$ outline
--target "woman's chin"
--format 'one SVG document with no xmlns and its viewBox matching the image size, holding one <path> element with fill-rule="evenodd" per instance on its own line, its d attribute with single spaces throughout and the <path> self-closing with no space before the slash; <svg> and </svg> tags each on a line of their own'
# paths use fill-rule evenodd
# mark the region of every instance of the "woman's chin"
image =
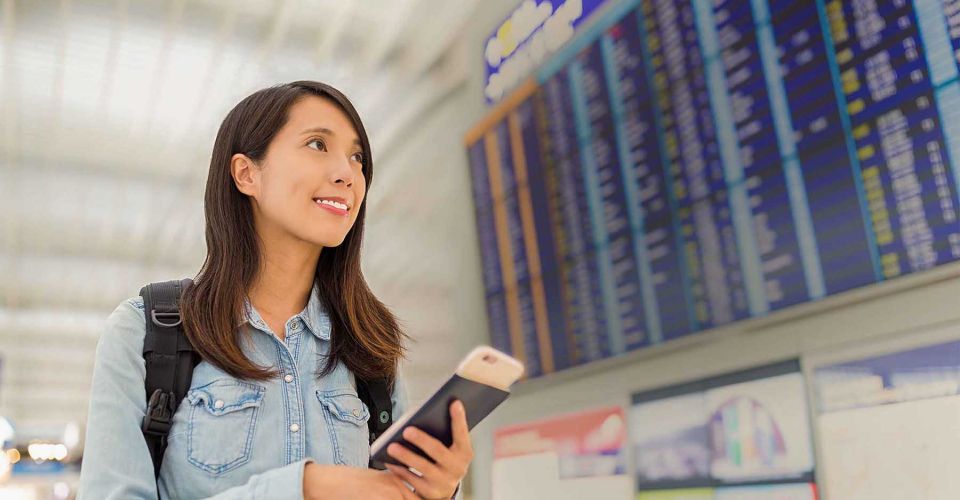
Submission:
<svg viewBox="0 0 960 500">
<path fill-rule="evenodd" d="M 346 236 L 330 235 L 325 235 L 321 236 L 315 235 L 309 235 L 305 240 L 321 248 L 330 248 L 340 246 L 344 241 Z"/>
</svg>

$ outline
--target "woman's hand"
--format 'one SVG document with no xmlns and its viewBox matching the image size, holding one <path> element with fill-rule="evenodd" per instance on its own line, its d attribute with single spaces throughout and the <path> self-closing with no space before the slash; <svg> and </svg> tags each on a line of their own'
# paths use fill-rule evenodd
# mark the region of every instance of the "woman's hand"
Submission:
<svg viewBox="0 0 960 500">
<path fill-rule="evenodd" d="M 386 471 L 335 465 L 322 465 L 314 463 L 308 463 L 304 470 L 303 492 L 305 500 L 324 499 L 351 499 L 360 498 L 402 500 L 418 500 L 416 495 L 397 476 Z"/>
<path fill-rule="evenodd" d="M 433 461 L 426 459 L 402 445 L 395 443 L 388 446 L 387 453 L 406 467 L 390 464 L 385 464 L 391 472 L 413 487 L 415 491 L 422 499 L 448 499 L 453 496 L 459 483 L 465 475 L 473 456 L 473 451 L 470 439 L 464 406 L 459 400 L 450 405 L 453 442 L 449 448 L 440 441 L 426 433 L 412 426 L 405 429 L 403 433 L 404 439 L 424 451 Z M 407 468 L 416 469 L 421 475 L 415 473 Z"/>
</svg>

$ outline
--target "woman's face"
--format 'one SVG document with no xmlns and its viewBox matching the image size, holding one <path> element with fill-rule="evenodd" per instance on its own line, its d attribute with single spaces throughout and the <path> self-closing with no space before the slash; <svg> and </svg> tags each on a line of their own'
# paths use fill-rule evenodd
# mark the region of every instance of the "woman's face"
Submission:
<svg viewBox="0 0 960 500">
<path fill-rule="evenodd" d="M 301 98 L 289 109 L 287 122 L 273 138 L 262 161 L 257 166 L 243 154 L 234 155 L 231 166 L 238 189 L 251 197 L 256 227 L 262 239 L 289 236 L 323 247 L 334 247 L 341 244 L 354 223 L 364 198 L 366 183 L 362 170 L 364 155 L 357 133 L 348 116 L 334 102 L 315 96 Z"/>
</svg>

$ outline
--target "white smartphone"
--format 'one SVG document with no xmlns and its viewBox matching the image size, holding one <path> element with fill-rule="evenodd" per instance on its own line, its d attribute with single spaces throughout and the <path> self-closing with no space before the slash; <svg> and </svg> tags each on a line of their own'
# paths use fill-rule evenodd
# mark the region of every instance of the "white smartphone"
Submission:
<svg viewBox="0 0 960 500">
<path fill-rule="evenodd" d="M 509 391 L 510 386 L 521 378 L 525 367 L 516 359 L 489 346 L 478 346 L 463 359 L 456 370 L 456 374 L 464 378 L 500 389 L 504 391 Z"/>
</svg>

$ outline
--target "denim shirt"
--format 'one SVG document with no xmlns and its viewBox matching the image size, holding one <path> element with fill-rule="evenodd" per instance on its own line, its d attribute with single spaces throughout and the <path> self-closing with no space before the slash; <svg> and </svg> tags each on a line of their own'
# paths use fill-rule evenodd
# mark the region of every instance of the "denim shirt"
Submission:
<svg viewBox="0 0 960 500">
<path fill-rule="evenodd" d="M 146 405 L 144 384 L 145 368 L 142 352 L 145 333 L 143 302 L 140 296 L 123 302 L 109 317 L 97 347 L 79 493 L 81 499 L 173 498 L 262 499 L 302 499 L 303 468 L 307 461 L 367 468 L 369 453 L 367 421 L 370 413 L 358 396 L 353 374 L 341 363 L 331 374 L 318 378 L 323 356 L 330 350 L 331 326 L 315 288 L 304 311 L 286 321 L 284 341 L 275 336 L 256 310 L 247 301 L 245 322 L 239 326 L 243 352 L 257 365 L 275 367 L 280 376 L 266 381 L 240 381 L 205 361 L 195 367 L 190 390 L 174 415 L 158 482 L 154 477 L 152 462 L 140 428 Z M 408 405 L 403 378 L 398 375 L 393 394 L 393 418 L 398 419 Z"/>
</svg>

